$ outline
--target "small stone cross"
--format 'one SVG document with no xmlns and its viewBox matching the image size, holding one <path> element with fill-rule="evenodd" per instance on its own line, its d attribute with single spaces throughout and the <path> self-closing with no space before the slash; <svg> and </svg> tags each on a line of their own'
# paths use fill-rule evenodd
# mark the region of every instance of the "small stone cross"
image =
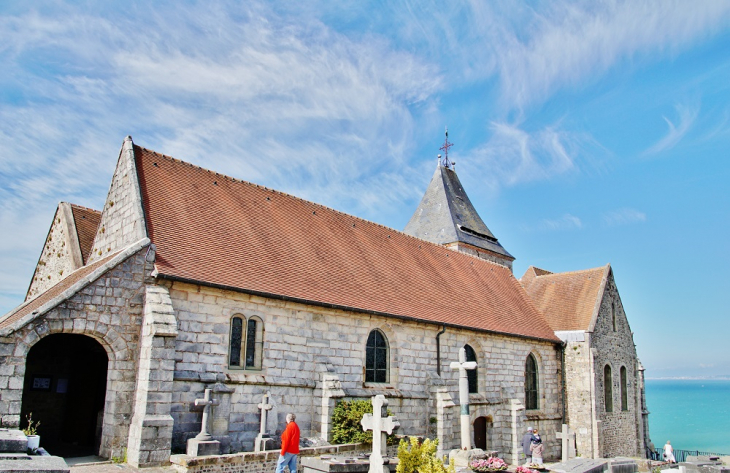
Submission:
<svg viewBox="0 0 730 473">
<path fill-rule="evenodd" d="M 400 424 L 395 416 L 387 416 L 387 408 L 388 402 L 383 395 L 377 395 L 372 398 L 373 414 L 365 414 L 361 422 L 364 431 L 373 430 L 373 435 L 372 452 L 369 459 L 369 473 L 384 473 L 383 463 L 383 456 L 386 446 L 386 434 L 392 434 L 393 431 L 398 429 Z"/>
<path fill-rule="evenodd" d="M 211 399 L 211 389 L 205 389 L 203 399 L 195 399 L 195 406 L 204 406 L 202 418 L 202 422 L 201 431 L 195 438 L 199 440 L 207 441 L 212 440 L 212 436 L 208 432 L 208 425 L 210 410 L 211 406 L 216 406 L 221 403 L 216 399 Z"/>
<path fill-rule="evenodd" d="M 262 435 L 266 433 L 267 412 L 273 408 L 273 404 L 270 404 L 270 392 L 267 392 L 263 398 L 262 403 L 259 403 L 257 407 L 261 410 L 260 433 Z"/>
<path fill-rule="evenodd" d="M 270 392 L 265 392 L 267 393 L 263 396 L 262 403 L 258 403 L 258 407 L 261 411 L 260 430 L 259 434 L 256 439 L 255 447 L 255 451 L 257 452 L 265 450 L 265 441 L 269 438 L 267 432 L 266 433 L 267 417 L 268 411 L 275 407 L 270 402 Z"/>
<path fill-rule="evenodd" d="M 562 424 L 562 432 L 557 432 L 556 437 L 562 440 L 562 462 L 567 462 L 571 458 L 575 457 L 574 445 L 572 441 L 574 434 L 570 429 L 567 424 Z"/>
<path fill-rule="evenodd" d="M 471 438 L 469 410 L 469 395 L 467 370 L 473 370 L 477 368 L 477 363 L 472 361 L 466 362 L 466 352 L 463 346 L 459 351 L 459 362 L 451 362 L 450 367 L 454 370 L 459 370 L 459 387 L 461 430 L 461 448 L 467 450 L 471 449 Z"/>
</svg>

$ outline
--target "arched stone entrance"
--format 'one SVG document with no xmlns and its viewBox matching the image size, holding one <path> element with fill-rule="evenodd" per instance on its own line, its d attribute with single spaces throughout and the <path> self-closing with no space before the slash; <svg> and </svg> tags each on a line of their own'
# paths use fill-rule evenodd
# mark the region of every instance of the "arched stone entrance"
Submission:
<svg viewBox="0 0 730 473">
<path fill-rule="evenodd" d="M 27 356 L 21 412 L 21 427 L 26 426 L 26 418 L 31 412 L 34 421 L 40 421 L 38 432 L 41 437 L 41 445 L 54 455 L 68 457 L 94 455 L 99 453 L 107 379 L 108 356 L 101 344 L 91 337 L 75 334 L 52 334 L 42 339 L 30 349 Z"/>
<path fill-rule="evenodd" d="M 486 451 L 491 442 L 489 440 L 492 428 L 492 420 L 491 416 L 482 416 L 477 418 L 476 418 L 473 424 L 474 442 L 475 447 Z"/>
</svg>

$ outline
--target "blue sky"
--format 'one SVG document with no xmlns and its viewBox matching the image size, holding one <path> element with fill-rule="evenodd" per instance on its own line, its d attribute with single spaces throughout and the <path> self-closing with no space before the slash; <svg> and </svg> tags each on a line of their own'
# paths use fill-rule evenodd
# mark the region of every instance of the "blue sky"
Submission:
<svg viewBox="0 0 730 473">
<path fill-rule="evenodd" d="M 137 144 L 214 170 L 281 190 L 402 230 L 429 182 L 447 125 L 457 172 L 485 222 L 516 260 L 517 277 L 531 264 L 556 272 L 612 265 L 647 376 L 730 375 L 728 280 L 730 145 L 730 3 L 725 1 L 601 2 L 269 2 L 103 2 L 21 1 L 0 3 L 0 314 L 21 303 L 59 200 L 97 208 L 102 207 L 123 136 L 132 135 Z"/>
</svg>

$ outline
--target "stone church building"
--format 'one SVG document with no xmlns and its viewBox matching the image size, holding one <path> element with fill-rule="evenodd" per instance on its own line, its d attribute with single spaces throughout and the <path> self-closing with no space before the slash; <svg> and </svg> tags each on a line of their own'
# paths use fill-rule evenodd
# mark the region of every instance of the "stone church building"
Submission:
<svg viewBox="0 0 730 473">
<path fill-rule="evenodd" d="M 266 430 L 273 434 L 283 430 L 286 412 L 295 412 L 304 437 L 331 439 L 331 413 L 339 399 L 366 399 L 382 393 L 401 423 L 400 434 L 438 437 L 443 449 L 460 446 L 457 373 L 448 367 L 462 347 L 478 367 L 468 374 L 472 445 L 510 455 L 515 431 L 520 438 L 528 426 L 538 427 L 546 444 L 545 458 L 559 458 L 561 446 L 556 434 L 566 422 L 576 434 L 577 452 L 584 457 L 642 456 L 648 425 L 643 397 L 643 375 L 611 266 L 558 274 L 532 267 L 518 280 L 512 273 L 513 259 L 479 216 L 447 159 L 440 163 L 418 207 L 403 233 L 281 192 L 213 172 L 141 147 L 125 138 L 107 197 L 101 212 L 62 202 L 57 209 L 24 303 L 0 319 L 0 405 L 3 425 L 24 425 L 28 413 L 41 422 L 42 443 L 50 452 L 67 456 L 87 454 L 124 458 L 133 465 L 162 465 L 201 429 L 201 410 L 193 405 L 207 387 L 221 403 L 212 410 L 211 432 L 226 452 L 251 451 L 259 431 L 259 404 L 268 392 L 274 405 Z"/>
</svg>

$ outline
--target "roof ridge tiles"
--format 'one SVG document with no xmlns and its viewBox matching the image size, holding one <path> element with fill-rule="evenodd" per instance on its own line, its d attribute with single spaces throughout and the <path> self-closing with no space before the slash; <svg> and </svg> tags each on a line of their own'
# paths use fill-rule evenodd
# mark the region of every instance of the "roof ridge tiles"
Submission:
<svg viewBox="0 0 730 473">
<path fill-rule="evenodd" d="M 102 213 L 101 211 L 87 207 L 69 202 L 67 202 L 69 205 L 78 209 L 89 211 L 100 214 Z"/>
<path fill-rule="evenodd" d="M 608 264 L 602 266 L 591 268 L 562 272 L 556 272 L 548 274 L 538 275 L 534 277 L 539 278 L 547 278 L 555 276 L 567 275 L 571 275 L 581 273 L 596 271 L 605 271 L 606 267 L 610 265 L 610 263 L 606 263 Z"/>
</svg>

